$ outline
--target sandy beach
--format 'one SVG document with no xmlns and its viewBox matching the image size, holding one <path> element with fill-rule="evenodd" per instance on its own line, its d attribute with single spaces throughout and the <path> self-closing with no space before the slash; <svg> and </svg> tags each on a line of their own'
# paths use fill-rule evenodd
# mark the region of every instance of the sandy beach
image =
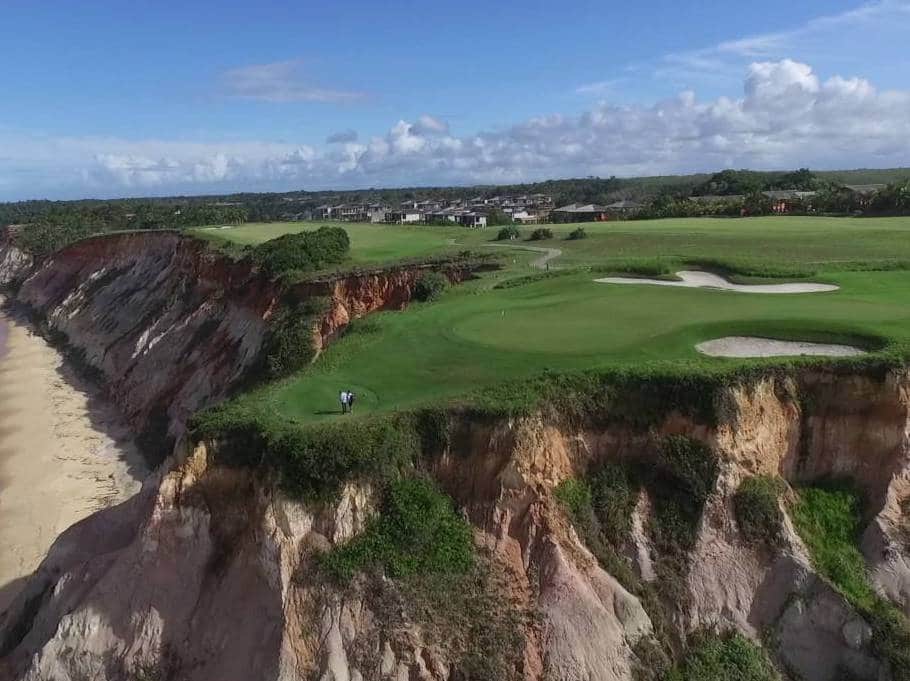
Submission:
<svg viewBox="0 0 910 681">
<path fill-rule="evenodd" d="M 17 593 L 20 580 L 36 568 L 60 532 L 95 511 L 121 501 L 136 493 L 148 471 L 118 410 L 101 396 L 96 388 L 77 377 L 55 349 L 23 323 L 11 320 L 0 310 L 0 412 L 0 612 Z"/>
</svg>

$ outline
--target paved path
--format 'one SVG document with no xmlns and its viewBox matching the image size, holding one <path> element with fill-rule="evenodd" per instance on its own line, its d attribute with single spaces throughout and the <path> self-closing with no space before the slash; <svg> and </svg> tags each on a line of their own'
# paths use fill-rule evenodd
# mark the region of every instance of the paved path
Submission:
<svg viewBox="0 0 910 681">
<path fill-rule="evenodd" d="M 557 248 L 538 247 L 521 244 L 486 244 L 486 246 L 493 247 L 499 247 L 536 252 L 544 254 L 542 256 L 531 261 L 529 266 L 539 269 L 546 269 L 548 262 L 562 255 L 562 250 Z"/>
</svg>

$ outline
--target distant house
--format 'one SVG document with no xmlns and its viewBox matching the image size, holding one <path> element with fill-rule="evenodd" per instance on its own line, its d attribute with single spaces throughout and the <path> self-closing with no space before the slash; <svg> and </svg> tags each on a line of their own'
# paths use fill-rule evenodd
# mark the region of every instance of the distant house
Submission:
<svg viewBox="0 0 910 681">
<path fill-rule="evenodd" d="M 393 224 L 409 224 L 420 223 L 423 219 L 423 213 L 416 209 L 412 208 L 399 208 L 401 209 L 387 211 L 385 214 L 385 222 Z"/>
<path fill-rule="evenodd" d="M 533 224 L 539 222 L 539 215 L 535 212 L 524 209 L 516 210 L 511 213 L 511 216 L 514 221 L 524 224 Z"/>
<path fill-rule="evenodd" d="M 608 220 L 610 216 L 608 210 L 605 206 L 594 204 L 590 204 L 580 205 L 575 203 L 553 209 L 550 214 L 551 218 L 553 222 L 577 222 L 600 221 Z"/>
<path fill-rule="evenodd" d="M 637 202 L 623 199 L 607 205 L 605 209 L 609 212 L 614 214 L 623 216 L 635 213 L 641 210 L 645 206 Z"/>
<path fill-rule="evenodd" d="M 371 204 L 368 208 L 368 221 L 371 223 L 382 223 L 387 222 L 386 216 L 388 212 L 388 208 L 379 204 Z"/>
<path fill-rule="evenodd" d="M 862 185 L 846 185 L 843 187 L 853 193 L 856 197 L 860 206 L 863 208 L 867 207 L 872 201 L 876 194 L 888 185 L 883 184 L 866 184 Z"/>
<path fill-rule="evenodd" d="M 485 228 L 487 225 L 487 215 L 474 211 L 465 211 L 456 214 L 455 218 L 457 223 L 463 226 L 471 228 Z"/>
<path fill-rule="evenodd" d="M 333 218 L 333 212 L 334 208 L 329 205 L 322 205 L 316 207 L 313 211 L 313 215 L 314 219 L 328 220 Z"/>
<path fill-rule="evenodd" d="M 815 196 L 816 192 L 812 191 L 784 190 L 772 190 L 770 191 L 764 191 L 761 193 L 770 200 L 772 205 L 772 211 L 779 214 L 789 213 L 794 207 L 804 203 L 807 200 Z"/>
</svg>

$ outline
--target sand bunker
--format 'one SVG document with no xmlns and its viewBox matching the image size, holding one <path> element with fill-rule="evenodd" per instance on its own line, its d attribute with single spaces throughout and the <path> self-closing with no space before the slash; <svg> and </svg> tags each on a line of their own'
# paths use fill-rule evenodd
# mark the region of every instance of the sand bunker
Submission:
<svg viewBox="0 0 910 681">
<path fill-rule="evenodd" d="M 698 271 L 681 271 L 676 273 L 678 281 L 631 277 L 610 277 L 595 279 L 599 283 L 628 284 L 643 284 L 665 286 L 696 288 L 710 288 L 752 293 L 770 293 L 775 294 L 825 292 L 837 290 L 838 286 L 834 285 L 814 283 L 793 283 L 749 285 L 743 284 L 735 284 L 720 276 L 708 272 Z"/>
<path fill-rule="evenodd" d="M 716 357 L 748 358 L 754 357 L 803 356 L 823 356 L 844 357 L 865 354 L 864 350 L 856 347 L 845 345 L 817 343 L 801 341 L 788 341 L 746 336 L 728 336 L 700 343 L 695 346 L 696 350 L 703 354 Z"/>
</svg>

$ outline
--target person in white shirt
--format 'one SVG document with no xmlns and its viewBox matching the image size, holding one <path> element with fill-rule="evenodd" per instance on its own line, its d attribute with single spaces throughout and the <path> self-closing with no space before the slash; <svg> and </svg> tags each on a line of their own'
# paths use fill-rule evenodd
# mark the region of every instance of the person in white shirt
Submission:
<svg viewBox="0 0 910 681">
<path fill-rule="evenodd" d="M 339 399 L 341 406 L 342 414 L 348 413 L 349 403 L 349 393 L 345 390 L 340 391 Z"/>
</svg>

